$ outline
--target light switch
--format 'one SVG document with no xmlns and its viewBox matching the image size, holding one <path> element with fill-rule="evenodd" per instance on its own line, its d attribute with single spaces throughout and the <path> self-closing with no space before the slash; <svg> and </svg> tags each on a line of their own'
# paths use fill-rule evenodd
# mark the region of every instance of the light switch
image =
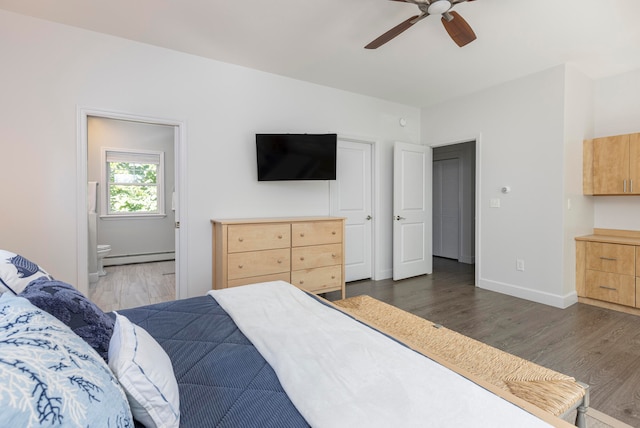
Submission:
<svg viewBox="0 0 640 428">
<path fill-rule="evenodd" d="M 490 207 L 493 208 L 499 208 L 500 206 L 500 199 L 498 198 L 492 198 L 494 199 L 490 199 Z"/>
</svg>

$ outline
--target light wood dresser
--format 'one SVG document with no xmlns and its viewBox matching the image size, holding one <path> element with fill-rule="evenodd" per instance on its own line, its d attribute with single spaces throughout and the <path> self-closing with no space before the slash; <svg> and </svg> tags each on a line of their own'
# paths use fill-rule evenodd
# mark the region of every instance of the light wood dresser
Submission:
<svg viewBox="0 0 640 428">
<path fill-rule="evenodd" d="M 344 218 L 332 217 L 292 217 L 287 218 L 232 219 L 220 220 L 211 220 L 213 227 L 213 289 L 219 289 L 267 281 L 282 280 L 289 282 L 302 289 L 316 294 L 339 290 L 345 299 L 344 262 Z"/>
<path fill-rule="evenodd" d="M 594 229 L 594 234 L 576 238 L 576 290 L 580 302 L 591 304 L 632 314 L 640 315 L 640 231 L 631 231 L 607 229 Z"/>
</svg>

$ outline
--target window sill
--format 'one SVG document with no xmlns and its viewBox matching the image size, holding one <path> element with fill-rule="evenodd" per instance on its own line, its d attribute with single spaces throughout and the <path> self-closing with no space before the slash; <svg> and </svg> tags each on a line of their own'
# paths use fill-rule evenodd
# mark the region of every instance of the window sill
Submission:
<svg viewBox="0 0 640 428">
<path fill-rule="evenodd" d="M 104 215 L 100 215 L 100 219 L 105 220 L 117 220 L 146 219 L 155 219 L 164 218 L 168 216 L 165 214 L 151 214 L 147 213 L 141 214 L 129 213 L 131 214 L 118 214 Z"/>
</svg>

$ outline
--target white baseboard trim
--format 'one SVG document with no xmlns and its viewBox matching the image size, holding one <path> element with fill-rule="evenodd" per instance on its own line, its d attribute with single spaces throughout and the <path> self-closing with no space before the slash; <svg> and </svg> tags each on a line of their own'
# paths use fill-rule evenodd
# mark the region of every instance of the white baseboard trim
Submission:
<svg viewBox="0 0 640 428">
<path fill-rule="evenodd" d="M 95 273 L 89 273 L 89 283 L 94 283 L 98 282 L 99 278 L 99 276 L 97 272 L 93 272 Z"/>
<path fill-rule="evenodd" d="M 393 269 L 388 269 L 384 270 L 381 270 L 376 272 L 375 278 L 372 279 L 376 280 L 381 280 L 391 278 L 393 277 Z"/>
<path fill-rule="evenodd" d="M 480 278 L 478 282 L 478 287 L 484 289 L 536 302 L 563 309 L 568 307 L 577 302 L 577 294 L 575 291 L 563 296 L 526 288 L 518 286 Z"/>
<path fill-rule="evenodd" d="M 467 264 L 475 264 L 475 257 L 473 256 L 460 256 L 460 257 L 458 260 L 459 262 Z"/>
<path fill-rule="evenodd" d="M 575 304 L 578 300 L 577 293 L 574 291 L 563 296 L 526 288 L 514 285 L 486 279 L 480 278 L 478 281 L 478 287 L 484 289 L 512 296 L 563 309 Z M 378 271 L 374 280 L 379 280 L 392 278 L 393 274 L 392 269 Z"/>
</svg>

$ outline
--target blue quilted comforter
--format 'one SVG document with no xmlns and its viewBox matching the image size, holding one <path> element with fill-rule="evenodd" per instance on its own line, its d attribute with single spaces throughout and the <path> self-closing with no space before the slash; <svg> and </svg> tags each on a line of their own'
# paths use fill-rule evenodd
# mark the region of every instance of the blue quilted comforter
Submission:
<svg viewBox="0 0 640 428">
<path fill-rule="evenodd" d="M 282 388 L 273 370 L 227 314 L 211 296 L 204 296 L 119 311 L 133 322 L 146 329 L 166 351 L 172 362 L 180 393 L 181 427 L 305 427 L 309 426 L 293 405 Z"/>
</svg>

